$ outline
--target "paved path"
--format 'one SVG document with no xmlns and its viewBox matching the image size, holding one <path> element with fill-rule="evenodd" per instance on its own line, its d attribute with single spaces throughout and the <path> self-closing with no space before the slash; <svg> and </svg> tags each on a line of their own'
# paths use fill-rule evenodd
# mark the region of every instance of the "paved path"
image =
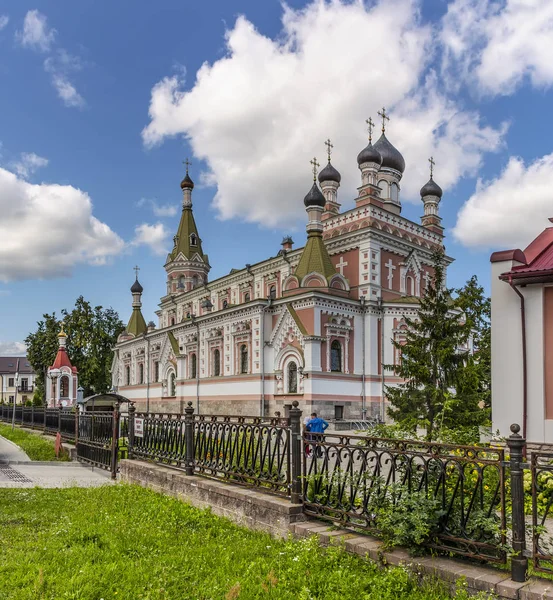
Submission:
<svg viewBox="0 0 553 600">
<path fill-rule="evenodd" d="M 0 436 L 0 488 L 22 488 L 41 487 L 46 488 L 69 487 L 90 487 L 113 483 L 108 472 L 103 470 L 94 468 L 75 462 L 64 462 L 56 463 L 31 461 L 27 455 L 16 445 Z"/>
</svg>

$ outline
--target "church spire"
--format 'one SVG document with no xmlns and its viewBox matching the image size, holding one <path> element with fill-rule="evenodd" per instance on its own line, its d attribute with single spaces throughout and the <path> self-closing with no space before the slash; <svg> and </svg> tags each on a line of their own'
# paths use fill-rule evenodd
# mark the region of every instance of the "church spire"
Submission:
<svg viewBox="0 0 553 600">
<path fill-rule="evenodd" d="M 308 236 L 307 242 L 304 248 L 298 264 L 294 273 L 300 282 L 300 286 L 304 286 L 303 280 L 307 275 L 314 274 L 322 276 L 328 286 L 331 277 L 337 273 L 329 256 L 322 237 L 323 228 L 322 217 L 326 202 L 326 200 L 316 183 L 316 170 L 319 165 L 315 158 L 310 162 L 313 166 L 314 180 L 312 188 L 304 198 L 304 202 L 308 216 L 308 223 L 306 228 Z"/>
<path fill-rule="evenodd" d="M 173 250 L 169 253 L 165 266 L 168 276 L 167 288 L 168 293 L 182 293 L 207 282 L 207 275 L 210 269 L 208 257 L 202 250 L 202 242 L 196 225 L 192 208 L 192 192 L 194 188 L 194 184 L 189 174 L 190 161 L 186 159 L 183 163 L 186 168 L 186 173 L 180 185 L 183 195 L 181 218 L 177 232 L 173 239 L 174 243 Z"/>
<path fill-rule="evenodd" d="M 138 266 L 134 268 L 136 275 L 136 280 L 130 289 L 133 299 L 132 306 L 133 310 L 129 321 L 126 330 L 127 333 L 136 337 L 146 332 L 147 330 L 147 326 L 141 311 L 142 304 L 141 299 L 143 288 L 138 280 L 138 271 L 140 270 Z"/>
</svg>

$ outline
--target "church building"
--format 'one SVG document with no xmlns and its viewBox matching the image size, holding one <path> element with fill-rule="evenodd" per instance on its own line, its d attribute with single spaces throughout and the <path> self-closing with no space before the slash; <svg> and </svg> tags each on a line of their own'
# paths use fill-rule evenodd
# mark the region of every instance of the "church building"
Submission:
<svg viewBox="0 0 553 600">
<path fill-rule="evenodd" d="M 420 297 L 433 276 L 432 253 L 443 246 L 443 230 L 438 210 L 443 192 L 431 177 L 420 191 L 425 213 L 418 224 L 401 216 L 400 184 L 405 167 L 403 156 L 385 136 L 385 122 L 388 118 L 382 110 L 382 136 L 372 145 L 372 122 L 369 118 L 369 143 L 356 157 L 361 177 L 354 208 L 341 212 L 339 190 L 342 176 L 331 162 L 332 143 L 327 139 L 328 163 L 317 175 L 317 161 L 312 160 L 314 180 L 304 200 L 307 216 L 306 245 L 295 249 L 291 237 L 285 237 L 276 255 L 211 281 L 208 277 L 211 265 L 194 218 L 192 199 L 194 185 L 188 172 L 182 182 L 182 212 L 173 248 L 166 259 L 167 287 L 160 300 L 156 323 L 146 323 L 141 311 L 142 287 L 137 278 L 132 287 L 132 312 L 126 331 L 121 335 L 116 346 L 112 368 L 113 384 L 119 393 L 136 402 L 137 410 L 181 412 L 190 400 L 198 413 L 272 416 L 276 410 L 284 415 L 296 399 L 305 414 L 314 410 L 325 418 L 356 420 L 386 415 L 385 386 L 400 382 L 391 371 L 382 368 L 399 360 L 391 340 L 401 340 L 406 330 L 404 316 L 415 317 Z"/>
</svg>

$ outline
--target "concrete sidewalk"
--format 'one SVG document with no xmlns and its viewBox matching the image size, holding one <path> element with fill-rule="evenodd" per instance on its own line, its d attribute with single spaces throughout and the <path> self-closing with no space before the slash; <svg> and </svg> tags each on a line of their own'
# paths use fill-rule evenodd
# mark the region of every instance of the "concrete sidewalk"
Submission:
<svg viewBox="0 0 553 600">
<path fill-rule="evenodd" d="M 31 461 L 25 452 L 10 441 L 0 436 L 0 488 L 25 488 L 38 487 L 47 488 L 70 487 L 91 487 L 114 483 L 109 472 L 76 462 L 62 462 L 58 463 Z"/>
</svg>

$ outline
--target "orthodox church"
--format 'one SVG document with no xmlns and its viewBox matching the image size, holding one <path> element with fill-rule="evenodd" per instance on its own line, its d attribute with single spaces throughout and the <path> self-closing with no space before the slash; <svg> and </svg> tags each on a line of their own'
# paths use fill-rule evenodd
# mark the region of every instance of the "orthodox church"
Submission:
<svg viewBox="0 0 553 600">
<path fill-rule="evenodd" d="M 235 271 L 213 281 L 208 280 L 210 265 L 193 213 L 192 196 L 194 185 L 187 170 L 182 183 L 182 212 L 173 248 L 164 264 L 168 285 L 160 301 L 156 324 L 146 322 L 141 311 L 142 287 L 137 278 L 132 287 L 132 313 L 125 332 L 118 337 L 112 369 L 114 389 L 135 402 L 138 410 L 181 412 L 190 400 L 198 413 L 272 416 L 276 410 L 285 415 L 295 399 L 304 412 L 316 411 L 325 418 L 355 420 L 386 416 L 385 386 L 401 381 L 382 365 L 396 364 L 399 358 L 391 340 L 401 340 L 406 330 L 404 316 L 415 317 L 420 297 L 433 275 L 432 252 L 443 247 L 443 230 L 438 210 L 443 192 L 431 176 L 420 192 L 425 212 L 418 224 L 401 216 L 400 185 L 405 166 L 404 158 L 386 137 L 384 124 L 388 118 L 382 110 L 382 136 L 372 145 L 372 122 L 369 118 L 369 143 L 356 157 L 361 177 L 354 208 L 341 212 L 339 193 L 341 175 L 331 162 L 332 143 L 327 139 L 328 163 L 317 175 L 318 162 L 312 160 L 314 180 L 304 200 L 307 217 L 305 246 L 294 249 L 292 237 L 285 237 L 277 255 Z"/>
</svg>

